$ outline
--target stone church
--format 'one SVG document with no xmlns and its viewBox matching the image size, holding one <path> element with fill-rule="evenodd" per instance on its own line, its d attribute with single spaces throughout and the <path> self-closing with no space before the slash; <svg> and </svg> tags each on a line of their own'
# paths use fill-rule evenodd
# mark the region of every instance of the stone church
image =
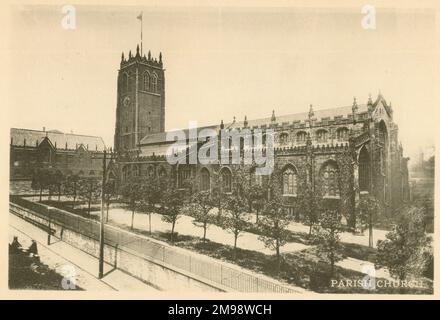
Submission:
<svg viewBox="0 0 440 320">
<path fill-rule="evenodd" d="M 349 217 L 354 215 L 356 200 L 368 193 L 376 196 L 389 214 L 394 214 L 404 200 L 409 199 L 408 169 L 408 158 L 404 157 L 402 146 L 398 138 L 398 126 L 393 120 L 393 108 L 380 93 L 375 99 L 369 98 L 366 103 L 358 103 L 355 99 L 345 106 L 322 110 L 314 109 L 311 104 L 304 112 L 278 116 L 274 111 L 266 118 L 261 119 L 225 122 L 219 118 L 216 125 L 205 127 L 219 131 L 224 128 L 274 129 L 275 170 L 282 176 L 280 189 L 293 215 L 296 201 L 306 186 L 324 198 L 336 203 Z M 233 192 L 238 167 L 249 174 L 251 183 L 264 184 L 266 180 L 264 176 L 255 175 L 255 166 L 230 165 L 212 164 L 208 165 L 194 164 L 169 165 L 165 156 L 172 142 L 166 141 L 165 120 L 165 78 L 162 54 L 156 60 L 149 51 L 147 56 L 141 54 L 138 46 L 134 54 L 130 52 L 127 58 L 122 54 L 118 76 L 116 119 L 114 142 L 117 159 L 115 168 L 116 174 L 121 182 L 136 176 L 168 177 L 180 188 L 184 188 L 188 180 L 199 190 L 210 190 L 221 181 L 221 187 L 224 193 Z"/>
</svg>

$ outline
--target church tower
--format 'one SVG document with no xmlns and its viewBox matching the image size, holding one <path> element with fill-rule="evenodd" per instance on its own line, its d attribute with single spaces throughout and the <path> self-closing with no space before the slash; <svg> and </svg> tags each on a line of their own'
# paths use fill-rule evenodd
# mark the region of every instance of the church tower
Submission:
<svg viewBox="0 0 440 320">
<path fill-rule="evenodd" d="M 165 82 L 162 58 L 161 52 L 158 59 L 152 58 L 150 51 L 146 56 L 141 54 L 138 45 L 134 56 L 130 51 L 127 59 L 122 52 L 121 59 L 117 82 L 117 98 L 116 121 L 114 140 L 115 152 L 126 152 L 135 151 L 142 138 L 149 134 L 164 132 L 165 128 Z"/>
</svg>

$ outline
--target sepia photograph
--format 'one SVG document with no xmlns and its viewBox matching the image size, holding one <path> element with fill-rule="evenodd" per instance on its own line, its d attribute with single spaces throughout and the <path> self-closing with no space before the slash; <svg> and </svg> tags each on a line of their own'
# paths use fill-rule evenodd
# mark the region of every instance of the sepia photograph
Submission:
<svg viewBox="0 0 440 320">
<path fill-rule="evenodd" d="M 434 297 L 434 244 L 438 235 L 435 218 L 435 166 L 439 72 L 439 7 L 415 1 L 405 3 L 370 1 L 321 2 L 242 1 L 166 2 L 146 1 L 136 4 L 48 3 L 35 1 L 5 7 L 8 25 L 5 37 L 7 114 L 2 123 L 8 135 L 9 168 L 4 164 L 9 192 L 4 227 L 8 240 L 7 261 L 2 261 L 7 296 L 16 297 L 26 292 L 39 299 L 54 291 L 61 299 L 72 293 L 77 299 L 89 292 L 114 294 L 118 298 L 134 295 L 150 299 L 171 295 L 204 298 L 225 294 L 282 297 L 287 299 L 357 297 Z M 255 305 L 249 309 L 228 309 L 229 314 L 268 311 Z M 168 314 L 188 314 L 176 304 Z"/>
</svg>

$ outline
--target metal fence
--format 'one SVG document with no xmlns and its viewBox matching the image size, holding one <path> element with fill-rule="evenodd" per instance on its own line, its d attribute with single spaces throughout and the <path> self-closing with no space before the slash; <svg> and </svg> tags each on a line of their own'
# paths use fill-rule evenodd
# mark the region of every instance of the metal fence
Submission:
<svg viewBox="0 0 440 320">
<path fill-rule="evenodd" d="M 265 292 L 288 293 L 298 293 L 300 291 L 286 285 L 259 277 L 241 270 L 229 267 L 223 264 L 210 259 L 204 259 L 196 255 L 185 252 L 177 248 L 165 245 L 136 234 L 106 225 L 105 228 L 105 243 L 112 246 L 117 246 L 118 250 L 124 250 L 146 259 L 160 262 L 167 266 L 181 270 L 233 290 L 244 292 Z M 15 204 L 27 209 L 34 215 L 49 222 L 50 220 L 66 228 L 99 241 L 99 222 L 84 218 L 63 210 L 47 206 L 43 204 L 33 202 L 18 196 L 10 195 L 11 207 Z"/>
</svg>

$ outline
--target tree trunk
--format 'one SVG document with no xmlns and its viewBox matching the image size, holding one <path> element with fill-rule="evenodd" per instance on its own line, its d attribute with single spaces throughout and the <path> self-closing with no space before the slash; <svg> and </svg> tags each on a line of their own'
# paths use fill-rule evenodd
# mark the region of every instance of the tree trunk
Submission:
<svg viewBox="0 0 440 320">
<path fill-rule="evenodd" d="M 256 222 L 258 225 L 259 219 L 259 209 L 257 209 L 256 212 Z"/>
<path fill-rule="evenodd" d="M 110 204 L 108 200 L 106 208 L 106 223 L 108 223 L 109 217 L 109 204 Z"/>
<path fill-rule="evenodd" d="M 151 213 L 150 211 L 148 215 L 149 217 L 149 233 L 151 236 L 152 231 L 151 230 Z"/>
<path fill-rule="evenodd" d="M 335 252 L 333 252 L 337 249 L 332 245 L 330 247 L 330 254 L 331 272 L 331 276 L 333 276 L 334 272 L 335 256 Z M 330 232 L 331 234 L 333 240 L 334 238 L 334 231 L 332 228 Z"/>
<path fill-rule="evenodd" d="M 174 244 L 174 234 L 175 222 L 177 221 L 173 220 L 172 224 L 171 235 L 171 243 Z"/>
<path fill-rule="evenodd" d="M 402 284 L 402 280 L 403 282 L 406 278 L 406 274 L 404 273 L 400 273 L 399 278 L 399 279 Z M 400 286 L 399 289 L 399 293 L 402 294 L 406 292 L 404 291 L 406 291 L 404 286 Z"/>
<path fill-rule="evenodd" d="M 221 196 L 220 194 L 218 201 L 218 207 L 217 218 L 217 222 L 218 224 L 221 220 L 222 210 L 222 201 Z"/>
<path fill-rule="evenodd" d="M 88 216 L 90 219 L 91 213 L 91 198 L 89 198 L 88 203 Z"/>
<path fill-rule="evenodd" d="M 221 203 L 219 202 L 218 210 L 217 215 L 217 222 L 218 224 L 221 220 L 221 218 L 222 212 Z"/>
<path fill-rule="evenodd" d="M 58 189 L 58 202 L 60 202 L 61 192 L 61 187 L 59 184 Z"/>
<path fill-rule="evenodd" d="M 309 237 L 312 233 L 312 223 L 310 223 L 309 228 Z"/>
<path fill-rule="evenodd" d="M 206 236 L 207 222 L 204 222 L 203 229 L 204 227 L 203 239 L 203 243 L 206 243 Z"/>
<path fill-rule="evenodd" d="M 90 211 L 92 196 L 92 185 L 90 182 L 90 190 L 88 202 L 88 213 L 90 219 Z"/>
<path fill-rule="evenodd" d="M 76 182 L 74 182 L 73 191 L 73 200 L 72 209 L 74 209 L 77 196 L 77 186 Z"/>
<path fill-rule="evenodd" d="M 236 260 L 237 256 L 237 245 L 238 233 L 234 233 L 234 244 L 233 259 Z"/>
<path fill-rule="evenodd" d="M 280 250 L 279 239 L 276 239 L 276 250 L 277 266 L 277 275 L 279 275 L 280 271 L 281 262 L 280 255 Z"/>
<path fill-rule="evenodd" d="M 334 272 L 334 261 L 332 257 L 331 259 L 331 276 L 333 276 Z"/>
<path fill-rule="evenodd" d="M 360 230 L 362 236 L 364 232 L 364 221 L 361 221 L 360 226 Z M 361 218 L 363 214 L 363 211 L 361 208 L 360 213 L 359 211 Z"/>
<path fill-rule="evenodd" d="M 370 211 L 369 218 L 369 247 L 372 248 L 373 246 L 373 232 L 372 215 Z"/>
<path fill-rule="evenodd" d="M 41 187 L 40 189 L 39 202 L 43 201 L 42 200 L 42 192 L 43 188 Z"/>
<path fill-rule="evenodd" d="M 133 230 L 134 220 L 134 218 L 135 210 L 132 210 L 132 214 L 131 225 L 131 230 Z"/>
</svg>

